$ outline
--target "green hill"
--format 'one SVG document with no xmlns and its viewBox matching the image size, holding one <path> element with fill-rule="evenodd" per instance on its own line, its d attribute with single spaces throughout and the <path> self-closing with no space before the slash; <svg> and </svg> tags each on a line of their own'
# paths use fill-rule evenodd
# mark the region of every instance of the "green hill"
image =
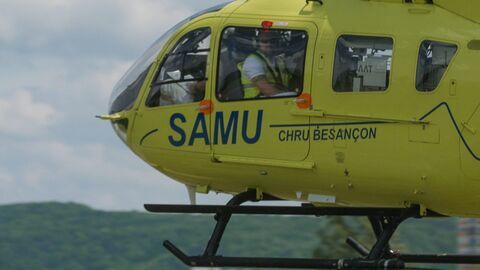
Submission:
<svg viewBox="0 0 480 270">
<path fill-rule="evenodd" d="M 58 269 L 81 270 L 114 270 L 187 269 L 163 248 L 162 243 L 166 239 L 170 240 L 189 254 L 196 255 L 201 253 L 214 226 L 213 216 L 195 215 L 162 215 L 139 212 L 110 212 L 100 211 L 76 204 L 44 203 L 0 206 L 0 270 L 53 270 Z M 315 250 L 324 250 L 321 257 L 334 257 L 327 252 L 337 252 L 337 247 L 347 247 L 342 241 L 327 237 L 338 235 L 339 226 L 335 220 L 322 218 L 304 217 L 242 216 L 234 216 L 225 234 L 219 253 L 226 256 L 312 257 Z M 395 241 L 404 249 L 421 252 L 456 252 L 456 219 L 434 220 L 426 219 L 422 221 L 413 221 L 402 226 Z M 346 219 L 348 224 L 362 224 L 356 219 Z M 323 246 L 319 235 L 327 236 Z M 363 235 L 355 235 L 359 239 L 363 239 Z"/>
</svg>

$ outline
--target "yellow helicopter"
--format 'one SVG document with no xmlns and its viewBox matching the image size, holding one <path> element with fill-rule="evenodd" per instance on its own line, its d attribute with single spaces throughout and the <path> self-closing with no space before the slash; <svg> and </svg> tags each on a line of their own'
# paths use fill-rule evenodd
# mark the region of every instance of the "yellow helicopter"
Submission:
<svg viewBox="0 0 480 270">
<path fill-rule="evenodd" d="M 390 250 L 389 241 L 398 226 L 407 218 L 438 217 L 480 217 L 480 90 L 480 1 L 465 0 L 236 0 L 205 10 L 179 23 L 157 40 L 116 85 L 111 100 L 109 114 L 98 117 L 111 121 L 116 132 L 134 153 L 154 168 L 188 187 L 192 205 L 145 205 L 146 209 L 153 212 L 216 213 L 217 225 L 202 256 L 188 256 L 167 240 L 163 245 L 189 266 L 219 266 L 343 269 L 403 269 L 407 263 L 480 263 L 480 256 L 399 254 Z M 327 215 L 368 216 L 377 237 L 377 243 L 370 249 L 350 238 L 347 243 L 360 253 L 359 258 L 347 259 L 234 258 L 218 256 L 217 251 L 223 232 L 232 214 Z M 225 206 L 195 205 L 195 194 L 211 191 L 233 194 L 232 200 Z M 302 206 L 241 206 L 245 201 L 282 200 L 303 202 Z"/>
</svg>

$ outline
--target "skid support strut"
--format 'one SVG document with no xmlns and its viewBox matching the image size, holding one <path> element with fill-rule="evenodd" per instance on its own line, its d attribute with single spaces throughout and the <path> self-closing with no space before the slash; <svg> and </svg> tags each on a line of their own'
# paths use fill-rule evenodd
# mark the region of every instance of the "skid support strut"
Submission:
<svg viewBox="0 0 480 270">
<path fill-rule="evenodd" d="M 399 225 L 408 218 L 421 218 L 419 206 L 408 208 L 322 208 L 307 204 L 300 206 L 240 206 L 247 201 L 258 202 L 256 190 L 250 190 L 233 197 L 225 206 L 199 205 L 156 205 L 148 204 L 144 206 L 149 212 L 162 213 L 194 213 L 215 214 L 216 225 L 202 256 L 189 256 L 169 241 L 164 241 L 164 246 L 174 255 L 185 264 L 194 267 L 251 267 L 274 268 L 319 269 L 360 269 L 365 270 L 388 269 L 405 269 L 405 263 L 453 263 L 480 264 L 480 256 L 446 255 L 430 255 L 396 254 L 391 250 L 389 242 Z M 233 214 L 305 215 L 322 216 L 368 216 L 377 240 L 370 250 L 352 238 L 347 238 L 347 243 L 360 254 L 360 258 L 320 259 L 272 258 L 226 257 L 217 255 L 219 246 L 227 225 Z M 443 216 L 428 210 L 426 217 L 443 217 Z M 274 197 L 265 194 L 262 200 L 279 200 Z"/>
<path fill-rule="evenodd" d="M 222 238 L 227 225 L 230 220 L 232 213 L 227 211 L 221 211 L 215 215 L 215 219 L 217 223 L 213 232 L 206 248 L 204 252 L 204 256 L 208 257 L 209 256 L 215 256 L 218 250 L 221 239 Z M 256 192 L 245 192 L 233 197 L 227 204 L 227 206 L 238 206 L 246 202 L 251 201 L 256 201 Z"/>
<path fill-rule="evenodd" d="M 369 253 L 367 257 L 368 259 L 391 257 L 394 255 L 389 245 L 389 242 L 391 238 L 400 224 L 405 220 L 409 218 L 414 216 L 414 213 L 409 213 L 406 210 L 402 215 L 395 217 L 388 217 L 370 216 L 369 220 L 372 225 L 377 241 Z"/>
</svg>

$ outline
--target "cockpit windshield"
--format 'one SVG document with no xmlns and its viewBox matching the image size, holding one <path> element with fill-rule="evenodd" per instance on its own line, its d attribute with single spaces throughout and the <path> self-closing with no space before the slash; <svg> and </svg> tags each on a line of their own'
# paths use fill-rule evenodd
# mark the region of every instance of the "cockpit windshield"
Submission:
<svg viewBox="0 0 480 270">
<path fill-rule="evenodd" d="M 177 30 L 190 21 L 205 14 L 218 11 L 233 1 L 229 1 L 215 6 L 197 13 L 179 23 L 165 33 L 149 47 L 145 53 L 139 58 L 114 87 L 110 100 L 109 112 L 110 114 L 128 110 L 132 108 L 148 72 L 149 68 L 165 44 L 176 31 Z"/>
</svg>

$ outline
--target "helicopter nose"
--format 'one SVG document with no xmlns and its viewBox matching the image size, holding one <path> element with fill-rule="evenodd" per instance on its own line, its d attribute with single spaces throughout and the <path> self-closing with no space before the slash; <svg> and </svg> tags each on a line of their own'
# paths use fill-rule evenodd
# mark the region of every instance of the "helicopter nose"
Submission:
<svg viewBox="0 0 480 270">
<path fill-rule="evenodd" d="M 110 114 L 131 110 L 138 96 L 140 90 L 147 75 L 150 65 L 144 71 L 137 75 L 133 82 L 129 83 L 127 82 L 131 80 L 129 72 L 120 80 L 114 88 L 112 95 L 109 110 Z"/>
<path fill-rule="evenodd" d="M 120 139 L 125 143 L 127 143 L 127 138 L 128 124 L 128 119 L 123 119 L 116 121 L 112 122 L 112 126 L 115 132 Z"/>
<path fill-rule="evenodd" d="M 138 75 L 138 69 L 134 65 L 117 84 L 114 88 L 111 99 L 109 109 L 110 116 L 130 111 L 133 107 L 139 95 L 140 90 L 145 80 L 151 65 L 147 67 Z M 115 132 L 123 142 L 127 143 L 127 137 L 129 122 L 127 118 L 113 119 L 116 117 L 112 117 L 112 125 Z M 133 82 L 129 83 L 133 79 Z"/>
</svg>

